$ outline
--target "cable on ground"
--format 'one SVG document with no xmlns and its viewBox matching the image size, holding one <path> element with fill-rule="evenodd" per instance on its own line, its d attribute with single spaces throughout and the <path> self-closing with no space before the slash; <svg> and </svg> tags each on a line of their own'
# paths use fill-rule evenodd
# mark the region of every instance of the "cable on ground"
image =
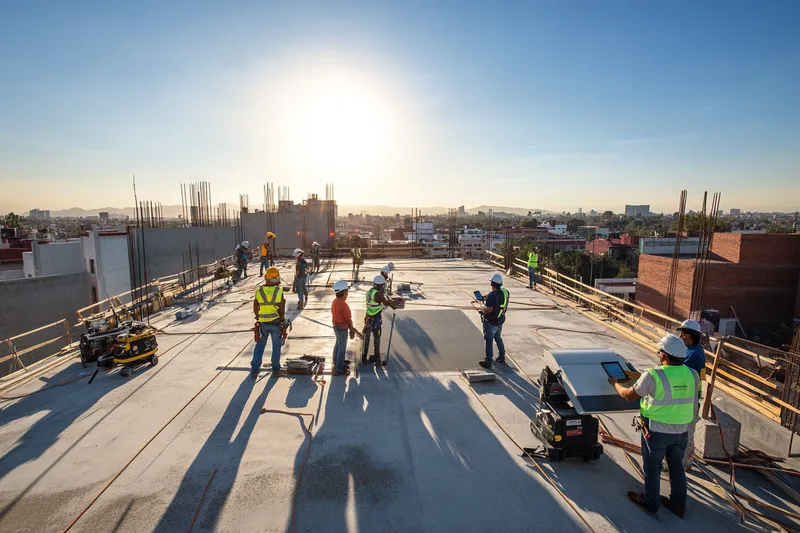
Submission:
<svg viewBox="0 0 800 533">
<path fill-rule="evenodd" d="M 188 529 L 187 533 L 191 533 L 193 527 L 197 519 L 204 500 L 213 480 L 216 473 L 218 469 L 215 468 L 212 473 L 209 480 L 206 485 L 203 493 L 199 501 L 196 509 Z"/>
</svg>

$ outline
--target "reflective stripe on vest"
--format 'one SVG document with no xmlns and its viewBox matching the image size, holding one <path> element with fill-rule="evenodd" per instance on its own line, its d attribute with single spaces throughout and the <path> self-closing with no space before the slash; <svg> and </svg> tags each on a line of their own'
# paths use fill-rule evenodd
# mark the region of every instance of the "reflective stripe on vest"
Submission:
<svg viewBox="0 0 800 533">
<path fill-rule="evenodd" d="M 529 255 L 528 262 L 528 266 L 531 267 L 537 268 L 538 266 L 538 261 L 539 257 L 537 253 L 533 252 L 530 252 Z"/>
<path fill-rule="evenodd" d="M 261 246 L 261 250 L 260 255 L 263 256 L 267 256 L 268 254 L 268 247 L 266 244 L 262 244 Z"/>
<path fill-rule="evenodd" d="M 279 319 L 278 306 L 282 302 L 283 293 L 282 288 L 278 286 L 264 286 L 259 289 L 256 294 L 256 299 L 259 304 L 259 309 L 258 322 L 271 322 Z"/>
<path fill-rule="evenodd" d="M 677 425 L 690 423 L 694 417 L 695 404 L 697 403 L 700 382 L 698 374 L 693 370 L 683 365 L 672 365 L 647 370 L 656 383 L 656 389 L 654 395 L 641 398 L 640 403 L 640 413 L 646 418 L 660 423 Z"/>
<path fill-rule="evenodd" d="M 360 259 L 361 257 L 361 249 L 359 248 L 354 248 L 352 251 L 353 255 L 356 259 Z"/>
<path fill-rule="evenodd" d="M 507 308 L 508 304 L 509 297 L 509 293 L 506 289 L 502 288 L 501 287 L 501 291 L 503 295 L 503 301 L 500 306 L 500 310 L 497 317 L 499 319 L 504 313 Z"/>
<path fill-rule="evenodd" d="M 374 316 L 382 311 L 382 305 L 375 300 L 375 295 L 379 292 L 374 287 L 367 292 L 366 299 L 366 306 L 367 304 L 366 314 L 369 316 Z"/>
</svg>

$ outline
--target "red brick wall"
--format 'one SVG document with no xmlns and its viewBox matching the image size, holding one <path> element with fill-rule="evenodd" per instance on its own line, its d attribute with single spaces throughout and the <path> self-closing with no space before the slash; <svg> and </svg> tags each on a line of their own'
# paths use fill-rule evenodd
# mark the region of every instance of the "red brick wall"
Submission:
<svg viewBox="0 0 800 533">
<path fill-rule="evenodd" d="M 761 264 L 755 265 L 720 263 L 709 263 L 706 277 L 703 308 L 718 308 L 723 316 L 731 316 L 730 305 L 734 308 L 738 317 L 746 327 L 760 324 L 776 324 L 780 322 L 791 322 L 797 298 L 799 272 L 797 268 L 785 268 Z"/>
<path fill-rule="evenodd" d="M 739 261 L 742 235 L 738 234 L 724 233 L 714 233 L 711 249 L 712 259 L 737 263 Z"/>
<path fill-rule="evenodd" d="M 800 268 L 800 234 L 768 234 L 764 235 L 754 234 L 741 235 L 741 241 L 740 264 L 768 264 L 772 266 L 783 266 Z"/>
<path fill-rule="evenodd" d="M 666 308 L 666 297 L 672 262 L 672 258 L 642 254 L 640 258 L 638 279 L 636 287 L 636 298 L 637 302 L 663 312 Z M 692 286 L 694 275 L 694 260 L 680 260 L 679 264 L 675 298 L 672 316 L 677 319 L 682 320 L 688 318 L 692 294 Z"/>
</svg>

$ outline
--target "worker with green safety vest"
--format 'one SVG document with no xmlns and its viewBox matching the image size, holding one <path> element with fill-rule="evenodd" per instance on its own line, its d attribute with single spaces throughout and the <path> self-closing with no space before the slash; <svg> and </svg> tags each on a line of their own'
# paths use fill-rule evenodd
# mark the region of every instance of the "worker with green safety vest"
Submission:
<svg viewBox="0 0 800 533">
<path fill-rule="evenodd" d="M 268 268 L 265 274 L 265 285 L 258 288 L 253 303 L 253 309 L 260 334 L 253 353 L 250 377 L 254 379 L 258 377 L 261 367 L 263 356 L 268 338 L 272 339 L 272 355 L 271 360 L 273 372 L 278 372 L 280 368 L 280 355 L 282 343 L 282 325 L 285 315 L 285 301 L 283 290 L 280 285 L 281 280 L 279 270 L 274 266 Z"/>
<path fill-rule="evenodd" d="M 373 278 L 373 287 L 367 291 L 366 300 L 366 308 L 365 323 L 363 331 L 364 338 L 362 356 L 362 364 L 373 363 L 377 365 L 381 364 L 386 365 L 386 360 L 381 361 L 380 350 L 380 345 L 382 322 L 382 316 L 383 306 L 387 306 L 393 309 L 397 307 L 396 303 L 386 296 L 384 292 L 386 281 L 383 275 L 379 274 Z M 370 337 L 374 337 L 374 357 L 367 358 L 370 342 Z"/>
<path fill-rule="evenodd" d="M 534 248 L 533 251 L 529 252 L 528 259 L 529 283 L 528 288 L 535 288 L 536 284 L 536 280 L 535 275 L 539 265 L 539 259 L 538 248 Z"/>
<path fill-rule="evenodd" d="M 656 514 L 661 504 L 683 519 L 687 497 L 687 486 L 686 475 L 682 462 L 688 441 L 688 432 L 697 413 L 697 401 L 700 388 L 700 379 L 697 372 L 684 364 L 686 349 L 684 342 L 677 336 L 668 334 L 658 342 L 661 366 L 644 372 L 632 387 L 625 387 L 615 378 L 608 379 L 621 397 L 628 401 L 640 400 L 640 418 L 637 422 L 642 432 L 641 444 L 645 482 L 645 493 L 628 492 L 629 499 L 648 512 Z M 660 475 L 664 458 L 668 467 L 671 493 L 668 498 L 660 496 Z"/>
<path fill-rule="evenodd" d="M 501 335 L 509 300 L 509 291 L 502 287 L 503 281 L 501 274 L 497 273 L 490 276 L 492 291 L 486 296 L 483 307 L 480 311 L 482 316 L 486 358 L 478 362 L 480 366 L 488 369 L 492 368 L 493 354 L 493 343 L 497 343 L 498 356 L 495 361 L 500 364 L 505 364 L 505 347 Z"/>
</svg>

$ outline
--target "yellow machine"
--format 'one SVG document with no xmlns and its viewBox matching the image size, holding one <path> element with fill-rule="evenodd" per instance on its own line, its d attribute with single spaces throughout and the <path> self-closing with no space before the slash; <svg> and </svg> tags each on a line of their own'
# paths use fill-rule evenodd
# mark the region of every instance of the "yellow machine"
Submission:
<svg viewBox="0 0 800 533">
<path fill-rule="evenodd" d="M 98 359 L 98 366 L 112 367 L 118 365 L 123 366 L 119 374 L 123 377 L 129 377 L 132 373 L 134 368 L 148 361 L 154 367 L 158 361 L 157 353 L 158 349 L 155 329 L 143 324 L 137 324 L 128 331 L 119 335 L 117 339 L 117 344 L 113 352 Z"/>
</svg>

